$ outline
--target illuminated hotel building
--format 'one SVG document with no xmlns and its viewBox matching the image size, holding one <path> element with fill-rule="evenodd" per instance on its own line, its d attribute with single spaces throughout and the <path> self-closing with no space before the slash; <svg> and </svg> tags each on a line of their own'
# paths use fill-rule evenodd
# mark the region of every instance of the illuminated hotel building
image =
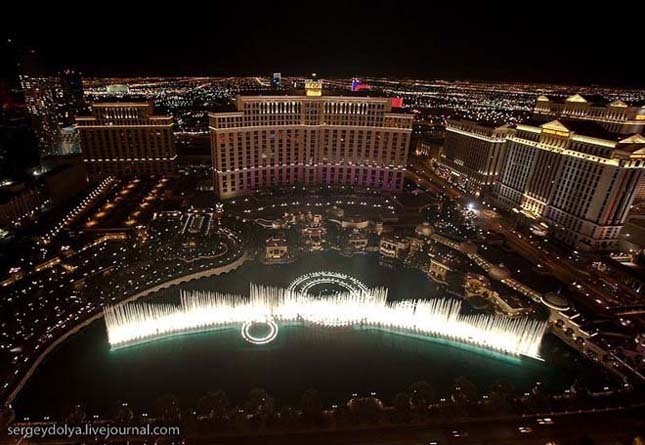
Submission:
<svg viewBox="0 0 645 445">
<path fill-rule="evenodd" d="M 176 155 L 173 131 L 173 118 L 169 116 L 154 116 L 152 103 L 97 103 L 92 106 L 93 117 L 76 117 L 76 126 L 80 135 L 81 148 L 86 167 L 91 176 L 116 175 L 130 176 L 134 175 L 173 174 L 176 170 Z"/>
<path fill-rule="evenodd" d="M 441 157 L 440 163 L 451 171 L 451 182 L 457 183 L 469 192 L 479 195 L 480 192 L 489 188 L 496 182 L 502 166 L 507 138 L 514 133 L 513 129 L 506 125 L 494 128 L 465 120 L 448 120 L 446 127 L 446 133 L 444 147 Z"/>
<path fill-rule="evenodd" d="M 25 102 L 31 118 L 34 131 L 40 151 L 41 156 L 65 154 L 61 149 L 63 136 L 63 128 L 73 125 L 75 115 L 79 114 L 84 108 L 83 84 L 80 73 L 72 70 L 65 70 L 55 76 L 46 75 L 31 67 L 32 63 L 18 64 L 21 72 L 19 76 L 21 87 L 25 95 Z"/>
<path fill-rule="evenodd" d="M 41 76 L 41 77 L 25 75 L 20 74 L 21 87 L 24 92 L 26 105 L 32 120 L 32 124 L 41 155 L 47 155 L 56 153 L 56 150 L 60 128 L 57 110 L 57 92 L 59 85 L 58 79 L 54 77 Z"/>
<path fill-rule="evenodd" d="M 392 192 L 401 191 L 403 183 L 413 117 L 409 115 L 392 112 L 392 98 L 323 97 L 319 82 L 307 81 L 307 96 L 283 96 L 237 97 L 237 112 L 209 114 L 210 124 L 214 187 L 221 199 L 231 198 L 249 193 L 256 189 L 294 185 L 352 185 L 362 187 L 372 187 Z"/>
<path fill-rule="evenodd" d="M 570 119 L 596 122 L 608 131 L 613 133 L 627 135 L 638 133 L 642 134 L 645 128 L 645 105 L 637 106 L 631 106 L 620 100 L 616 100 L 604 105 L 590 103 L 579 94 L 574 94 L 563 101 L 554 100 L 544 96 L 538 96 L 534 110 L 533 117 L 536 121 L 546 122 L 563 117 Z M 637 188 L 636 201 L 645 201 L 645 175 Z"/>
<path fill-rule="evenodd" d="M 493 200 L 498 206 L 533 219 L 548 226 L 551 233 L 555 238 L 582 250 L 603 250 L 613 248 L 634 198 L 645 164 L 645 138 L 640 135 L 621 135 L 617 137 L 594 122 L 576 121 L 560 119 L 543 124 L 521 124 L 516 126 L 516 133 L 508 138 L 504 163 L 497 182 L 493 189 Z"/>
<path fill-rule="evenodd" d="M 643 133 L 645 126 L 645 106 L 631 106 L 620 100 L 616 100 L 605 105 L 594 104 L 589 102 L 579 94 L 575 94 L 562 101 L 552 100 L 545 96 L 538 96 L 533 114 L 534 119 L 544 122 L 562 118 L 595 122 L 609 132 L 618 134 L 629 135 L 637 133 Z"/>
</svg>

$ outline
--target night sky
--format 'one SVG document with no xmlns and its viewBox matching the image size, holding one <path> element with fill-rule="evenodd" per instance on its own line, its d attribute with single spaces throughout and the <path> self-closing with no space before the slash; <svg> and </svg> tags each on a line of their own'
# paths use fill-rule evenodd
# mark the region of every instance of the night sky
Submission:
<svg viewBox="0 0 645 445">
<path fill-rule="evenodd" d="M 645 77 L 642 71 L 642 10 L 605 6 L 601 9 L 593 2 L 585 2 L 580 8 L 560 2 L 479 3 L 475 7 L 459 1 L 309 1 L 271 1 L 255 2 L 238 0 L 227 2 L 157 2 L 143 7 L 131 2 L 83 2 L 82 6 L 55 2 L 46 5 L 24 2 L 5 6 L 0 31 L 21 45 L 38 50 L 44 65 L 51 69 L 74 66 L 88 76 L 167 75 L 266 75 L 274 71 L 296 76 L 316 71 L 322 76 L 381 75 L 450 80 L 502 80 L 645 86 Z"/>
</svg>

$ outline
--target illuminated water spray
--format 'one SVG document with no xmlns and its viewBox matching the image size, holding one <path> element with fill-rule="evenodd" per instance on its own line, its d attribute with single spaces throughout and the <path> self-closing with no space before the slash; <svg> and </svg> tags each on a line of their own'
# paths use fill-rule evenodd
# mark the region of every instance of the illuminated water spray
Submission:
<svg viewBox="0 0 645 445">
<path fill-rule="evenodd" d="M 251 285 L 249 298 L 209 291 L 181 291 L 180 305 L 134 303 L 109 307 L 104 311 L 109 343 L 113 347 L 126 346 L 184 333 L 205 331 L 238 326 L 244 339 L 255 344 L 267 344 L 278 336 L 278 323 L 305 323 L 327 328 L 341 327 L 352 328 L 364 327 L 413 334 L 417 336 L 439 337 L 511 355 L 522 355 L 537 358 L 546 323 L 526 318 L 509 318 L 491 315 L 461 315 L 461 301 L 449 299 L 409 300 L 387 302 L 387 289 L 380 288 L 334 294 L 321 298 L 288 289 Z M 265 324 L 268 332 L 260 336 L 252 334 L 252 327 L 257 324 Z"/>
<path fill-rule="evenodd" d="M 337 272 L 322 271 L 320 272 L 314 272 L 301 275 L 290 283 L 287 290 L 304 294 L 310 294 L 312 289 L 319 287 L 336 287 L 341 289 L 346 292 L 354 293 L 361 292 L 369 292 L 368 286 L 356 278 L 349 275 Z"/>
</svg>

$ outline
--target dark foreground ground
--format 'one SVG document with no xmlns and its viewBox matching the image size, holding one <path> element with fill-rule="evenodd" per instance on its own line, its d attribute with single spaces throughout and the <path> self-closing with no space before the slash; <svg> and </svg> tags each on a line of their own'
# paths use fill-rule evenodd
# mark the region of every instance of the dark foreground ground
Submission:
<svg viewBox="0 0 645 445">
<path fill-rule="evenodd" d="M 516 444 L 529 445 L 543 445 L 550 441 L 555 441 L 559 445 L 576 445 L 580 444 L 609 445 L 623 444 L 630 445 L 636 436 L 645 434 L 645 410 L 633 410 L 629 412 L 597 413 L 563 415 L 551 418 L 554 423 L 550 425 L 540 425 L 535 418 L 490 421 L 490 420 L 438 426 L 410 426 L 402 428 L 373 429 L 359 431 L 314 433 L 250 438 L 209 439 L 189 440 L 188 443 L 204 445 L 209 444 L 260 444 L 267 445 L 290 444 L 366 444 L 389 445 L 469 444 L 504 445 Z M 520 432 L 520 427 L 528 427 L 533 431 L 526 433 Z"/>
<path fill-rule="evenodd" d="M 641 408 L 626 411 L 596 412 L 551 415 L 549 424 L 540 424 L 537 417 L 498 419 L 482 419 L 457 423 L 428 426 L 412 425 L 401 427 L 366 428 L 347 431 L 302 432 L 287 434 L 215 437 L 156 438 L 128 437 L 114 438 L 106 442 L 113 444 L 171 444 L 224 445 L 257 444 L 263 445 L 302 444 L 320 445 L 325 444 L 429 445 L 467 444 L 496 445 L 546 445 L 550 442 L 559 445 L 631 445 L 643 442 L 633 442 L 638 435 L 645 436 L 645 411 Z M 106 443 L 104 439 L 87 437 L 72 439 L 63 438 L 43 440 L 8 438 L 4 436 L 0 444 L 32 443 L 47 444 Z"/>
</svg>

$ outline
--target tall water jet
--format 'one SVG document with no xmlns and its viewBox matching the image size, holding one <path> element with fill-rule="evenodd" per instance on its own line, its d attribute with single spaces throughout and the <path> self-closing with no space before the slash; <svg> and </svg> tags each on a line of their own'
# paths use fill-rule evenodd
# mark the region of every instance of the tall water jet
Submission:
<svg viewBox="0 0 645 445">
<path fill-rule="evenodd" d="M 377 288 L 364 291 L 337 293 L 321 298 L 288 289 L 252 285 L 249 298 L 210 291 L 181 291 L 180 305 L 133 303 L 105 308 L 105 319 L 109 342 L 112 347 L 126 346 L 182 333 L 206 331 L 226 327 L 242 326 L 242 335 L 249 341 L 254 342 L 248 327 L 256 322 L 270 325 L 271 335 L 257 343 L 263 344 L 277 337 L 277 322 L 306 322 L 323 327 L 366 327 L 383 330 L 410 333 L 420 336 L 444 338 L 511 355 L 521 355 L 538 358 L 541 340 L 547 323 L 527 318 L 509 318 L 491 315 L 461 315 L 461 301 L 453 299 L 408 300 L 387 302 L 387 289 Z"/>
</svg>

